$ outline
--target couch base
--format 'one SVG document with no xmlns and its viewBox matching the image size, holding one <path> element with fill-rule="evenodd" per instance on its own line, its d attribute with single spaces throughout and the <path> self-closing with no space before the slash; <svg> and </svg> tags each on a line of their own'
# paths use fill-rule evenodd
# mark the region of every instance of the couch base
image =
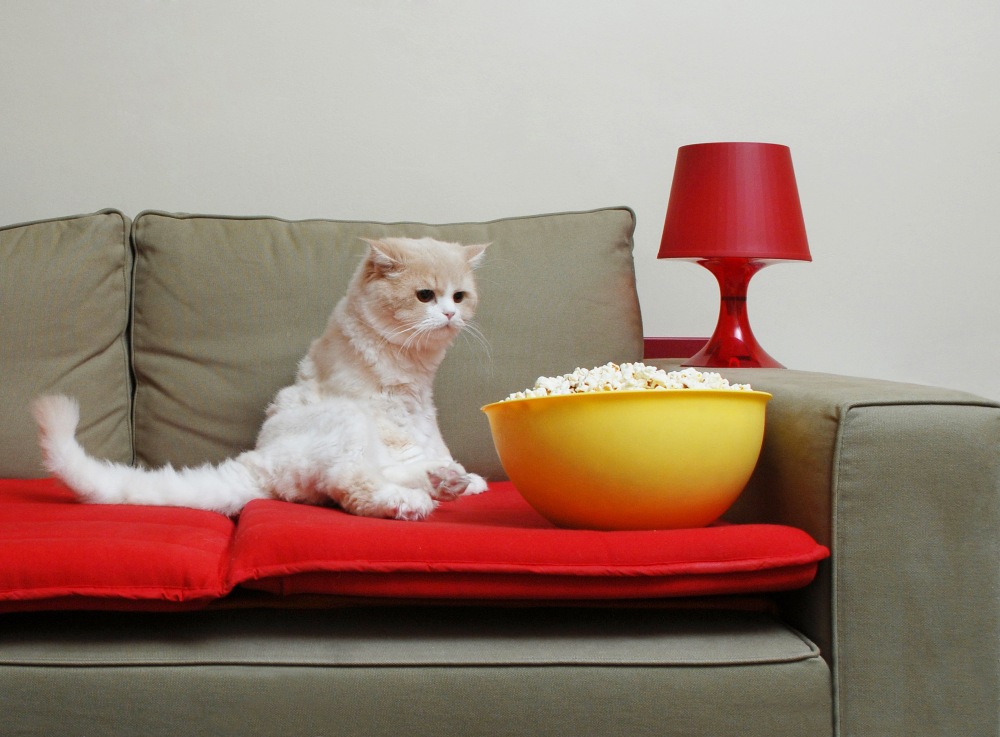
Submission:
<svg viewBox="0 0 1000 737">
<path fill-rule="evenodd" d="M 182 614 L 48 613 L 5 616 L 0 642 L 0 704 L 8 735 L 241 735 L 254 734 L 309 735 L 610 735 L 819 736 L 832 734 L 831 675 L 816 646 L 769 615 L 752 612 L 593 609 L 385 608 L 324 610 L 268 610 Z"/>
</svg>

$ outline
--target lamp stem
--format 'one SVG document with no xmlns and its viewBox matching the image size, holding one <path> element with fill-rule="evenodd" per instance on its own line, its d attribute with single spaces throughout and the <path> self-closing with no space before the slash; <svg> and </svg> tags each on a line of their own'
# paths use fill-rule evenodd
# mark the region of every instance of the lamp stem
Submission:
<svg viewBox="0 0 1000 737">
<path fill-rule="evenodd" d="M 704 259 L 697 261 L 712 273 L 719 283 L 721 300 L 719 318 L 713 335 L 703 349 L 685 362 L 684 366 L 739 368 L 785 368 L 768 354 L 757 342 L 750 328 L 746 304 L 749 281 L 754 274 L 768 264 L 768 261 L 746 258 L 722 258 L 718 259 Z"/>
</svg>

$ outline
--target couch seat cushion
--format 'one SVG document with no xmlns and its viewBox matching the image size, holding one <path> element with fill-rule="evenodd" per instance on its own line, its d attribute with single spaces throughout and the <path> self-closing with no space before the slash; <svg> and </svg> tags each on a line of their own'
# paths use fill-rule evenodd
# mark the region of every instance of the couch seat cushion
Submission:
<svg viewBox="0 0 1000 737">
<path fill-rule="evenodd" d="M 703 529 L 621 532 L 557 529 L 528 506 L 509 482 L 495 483 L 487 493 L 443 504 L 429 519 L 418 523 L 356 517 L 334 510 L 267 500 L 252 501 L 242 512 L 235 538 L 230 583 L 282 595 L 303 594 L 377 598 L 474 600 L 613 600 L 756 593 L 792 589 L 808 584 L 828 551 L 799 529 L 775 525 L 715 525 Z"/>
<path fill-rule="evenodd" d="M 31 480 L 0 480 L 0 611 L 43 609 L 132 609 L 151 610 L 199 607 L 228 592 L 225 574 L 234 527 L 233 521 L 219 514 L 182 508 L 79 504 L 67 488 L 52 479 Z"/>
</svg>

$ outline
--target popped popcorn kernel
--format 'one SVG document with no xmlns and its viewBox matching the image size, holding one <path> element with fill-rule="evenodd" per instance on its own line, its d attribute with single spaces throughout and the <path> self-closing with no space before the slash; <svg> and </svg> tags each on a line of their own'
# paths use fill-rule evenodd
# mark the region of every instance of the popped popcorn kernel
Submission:
<svg viewBox="0 0 1000 737">
<path fill-rule="evenodd" d="M 667 372 L 661 369 L 637 362 L 620 364 L 610 363 L 591 369 L 576 368 L 573 372 L 557 377 L 539 377 L 533 387 L 509 395 L 504 401 L 519 399 L 593 392 L 651 390 L 697 390 L 716 389 L 738 391 L 752 391 L 750 384 L 732 383 L 716 372 L 703 372 L 693 368 Z"/>
</svg>

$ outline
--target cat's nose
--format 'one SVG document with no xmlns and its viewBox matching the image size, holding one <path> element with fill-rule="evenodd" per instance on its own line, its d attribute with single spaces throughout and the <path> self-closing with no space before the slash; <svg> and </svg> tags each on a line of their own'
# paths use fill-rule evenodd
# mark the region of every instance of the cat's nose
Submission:
<svg viewBox="0 0 1000 737">
<path fill-rule="evenodd" d="M 449 322 L 456 315 L 456 311 L 452 310 L 445 310 L 444 309 L 443 314 Z"/>
</svg>

